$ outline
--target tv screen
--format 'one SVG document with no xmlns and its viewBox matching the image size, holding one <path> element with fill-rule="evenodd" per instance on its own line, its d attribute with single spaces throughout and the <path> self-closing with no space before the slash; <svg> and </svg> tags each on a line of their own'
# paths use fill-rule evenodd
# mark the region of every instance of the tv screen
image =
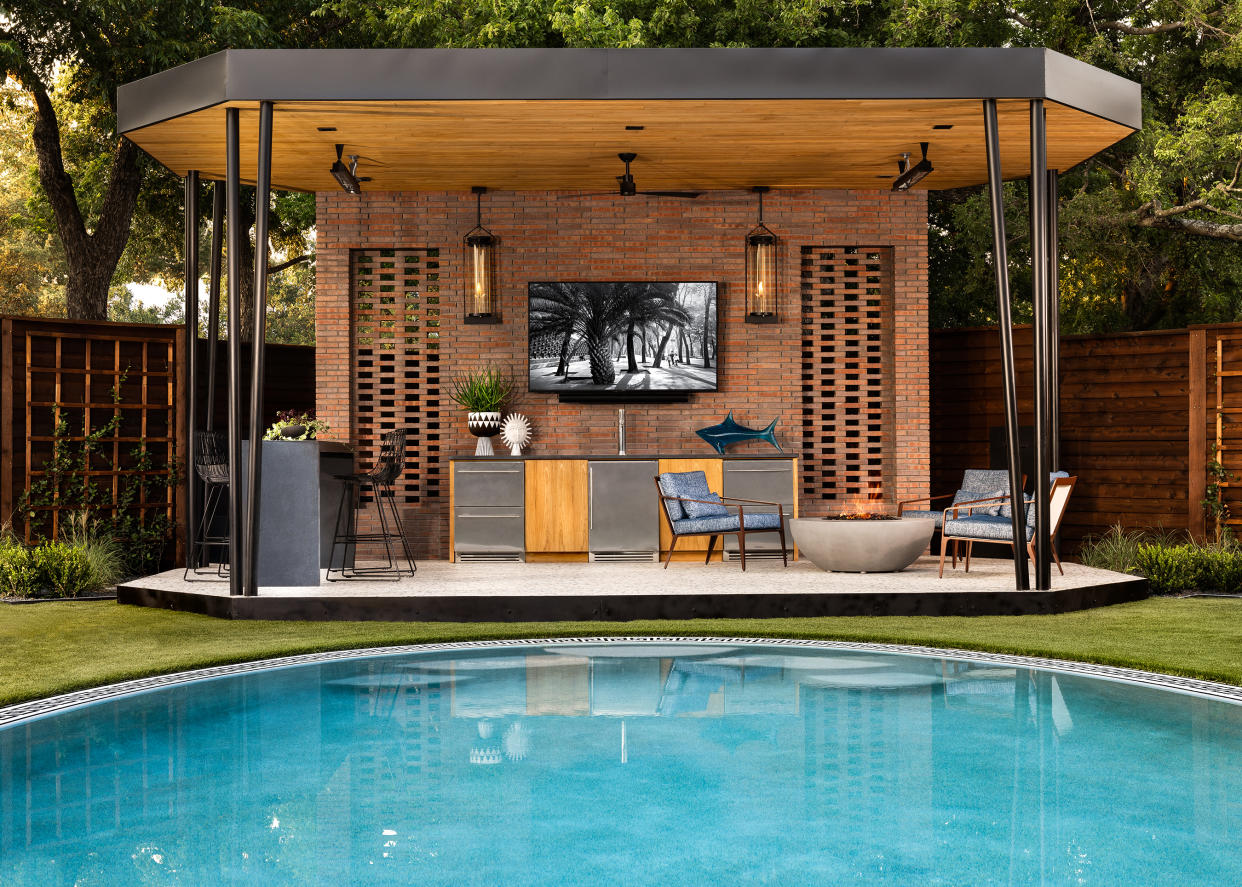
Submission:
<svg viewBox="0 0 1242 887">
<path fill-rule="evenodd" d="M 717 390 L 717 285 L 713 282 L 566 281 L 529 283 L 529 388 L 534 392 L 635 395 Z"/>
</svg>

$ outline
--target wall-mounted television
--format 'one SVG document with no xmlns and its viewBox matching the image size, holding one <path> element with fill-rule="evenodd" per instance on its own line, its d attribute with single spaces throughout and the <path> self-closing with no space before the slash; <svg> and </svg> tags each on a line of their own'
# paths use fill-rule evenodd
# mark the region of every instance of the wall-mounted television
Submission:
<svg viewBox="0 0 1242 887">
<path fill-rule="evenodd" d="M 573 396 L 606 396 L 610 399 L 656 397 L 717 390 L 717 286 L 715 282 L 587 281 L 529 282 L 529 387 L 532 392 L 550 392 Z"/>
</svg>

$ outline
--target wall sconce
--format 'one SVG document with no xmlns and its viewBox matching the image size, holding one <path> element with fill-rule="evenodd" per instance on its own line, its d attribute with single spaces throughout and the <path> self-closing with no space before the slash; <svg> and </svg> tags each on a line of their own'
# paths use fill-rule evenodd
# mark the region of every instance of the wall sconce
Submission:
<svg viewBox="0 0 1242 887">
<path fill-rule="evenodd" d="M 465 289 L 465 323 L 470 324 L 500 324 L 497 300 L 496 273 L 498 239 L 481 224 L 481 198 L 487 189 L 481 186 L 473 186 L 472 191 L 476 196 L 476 225 L 463 238 Z"/>
<path fill-rule="evenodd" d="M 771 189 L 765 185 L 752 189 L 759 197 L 758 225 L 746 235 L 746 310 L 745 321 L 749 323 L 778 323 L 777 300 L 778 296 L 777 271 L 777 237 L 763 222 L 763 195 Z"/>
</svg>

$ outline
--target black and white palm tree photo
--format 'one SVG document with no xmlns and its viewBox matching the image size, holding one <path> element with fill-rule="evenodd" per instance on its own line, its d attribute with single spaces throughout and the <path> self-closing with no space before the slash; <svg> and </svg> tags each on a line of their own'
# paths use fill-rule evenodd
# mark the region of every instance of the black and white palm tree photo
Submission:
<svg viewBox="0 0 1242 887">
<path fill-rule="evenodd" d="M 593 391 L 607 392 L 712 391 L 717 388 L 716 337 L 716 283 L 710 282 L 534 282 L 529 284 L 529 379 L 531 391 L 554 392 Z"/>
</svg>

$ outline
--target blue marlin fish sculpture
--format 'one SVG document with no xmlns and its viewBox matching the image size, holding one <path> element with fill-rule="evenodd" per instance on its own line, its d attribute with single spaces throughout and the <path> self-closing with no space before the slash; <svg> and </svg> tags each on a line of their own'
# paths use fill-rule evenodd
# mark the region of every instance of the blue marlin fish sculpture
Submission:
<svg viewBox="0 0 1242 887">
<path fill-rule="evenodd" d="M 716 449 L 719 454 L 724 455 L 726 446 L 749 440 L 760 440 L 767 441 L 779 451 L 784 452 L 775 439 L 775 429 L 778 419 L 774 419 L 766 428 L 761 430 L 749 428 L 738 424 L 733 418 L 731 410 L 725 420 L 719 424 L 697 430 L 695 433 Z"/>
</svg>

